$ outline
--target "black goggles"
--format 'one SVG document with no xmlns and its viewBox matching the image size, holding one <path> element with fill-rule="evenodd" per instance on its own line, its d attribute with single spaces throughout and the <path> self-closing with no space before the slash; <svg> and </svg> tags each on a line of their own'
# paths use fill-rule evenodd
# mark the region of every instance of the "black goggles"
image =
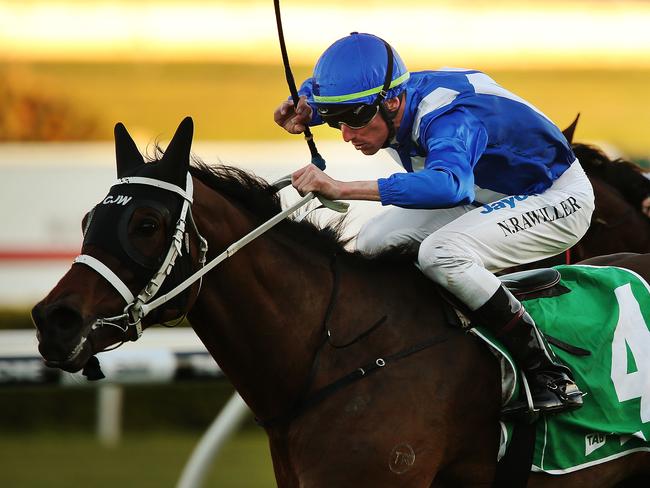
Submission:
<svg viewBox="0 0 650 488">
<path fill-rule="evenodd" d="M 340 129 L 342 124 L 344 124 L 352 129 L 361 129 L 369 124 L 379 111 L 379 103 L 363 104 L 350 106 L 342 109 L 341 105 L 330 106 L 326 105 L 318 107 L 318 112 L 325 123 L 334 128 Z"/>
</svg>

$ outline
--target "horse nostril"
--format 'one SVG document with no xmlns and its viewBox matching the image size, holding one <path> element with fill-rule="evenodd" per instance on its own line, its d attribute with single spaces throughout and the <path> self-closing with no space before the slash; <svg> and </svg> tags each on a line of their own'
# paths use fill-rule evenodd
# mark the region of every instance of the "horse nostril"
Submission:
<svg viewBox="0 0 650 488">
<path fill-rule="evenodd" d="M 50 327 L 56 328 L 61 334 L 72 335 L 78 333 L 81 329 L 83 325 L 83 320 L 81 314 L 74 308 L 65 304 L 57 304 L 46 311 L 44 323 L 45 323 Z"/>
<path fill-rule="evenodd" d="M 76 307 L 69 301 L 59 300 L 49 304 L 42 302 L 36 305 L 32 310 L 32 316 L 37 329 L 37 334 L 39 342 L 39 351 L 44 358 L 50 361 L 63 361 L 70 355 L 75 346 L 79 343 L 84 323 L 83 317 Z"/>
</svg>

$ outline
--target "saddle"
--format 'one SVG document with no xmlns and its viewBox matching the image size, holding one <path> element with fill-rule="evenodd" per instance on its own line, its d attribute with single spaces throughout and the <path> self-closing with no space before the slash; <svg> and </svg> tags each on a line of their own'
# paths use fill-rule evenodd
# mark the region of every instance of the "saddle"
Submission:
<svg viewBox="0 0 650 488">
<path fill-rule="evenodd" d="M 562 276 L 558 269 L 548 268 L 514 272 L 498 277 L 503 285 L 507 288 L 521 301 L 543 298 L 557 297 L 572 291 L 560 283 Z M 475 314 L 463 303 L 440 286 L 439 289 L 441 296 L 450 306 L 447 315 L 451 322 L 458 324 L 462 328 L 468 330 L 477 325 L 473 322 Z M 528 424 L 537 420 L 538 412 L 532 409 L 531 397 L 527 395 L 526 401 L 514 402 L 510 406 L 502 408 L 502 419 L 507 420 L 523 421 Z M 591 354 L 589 351 L 567 343 L 540 331 L 545 337 L 547 342 L 575 356 L 587 356 Z M 524 380 L 525 389 L 529 388 Z"/>
<path fill-rule="evenodd" d="M 558 270 L 549 268 L 539 269 L 523 271 L 503 275 L 499 277 L 500 281 L 520 300 L 550 296 L 556 296 L 568 292 L 568 289 L 560 285 L 561 275 Z"/>
<path fill-rule="evenodd" d="M 544 268 L 517 272 L 504 275 L 498 277 L 505 287 L 509 289 L 520 301 L 536 298 L 551 297 L 558 296 L 571 291 L 569 289 L 560 284 L 561 275 L 558 270 L 550 268 Z M 457 298 L 442 287 L 437 287 L 443 299 L 454 309 L 462 315 L 461 320 L 463 328 L 468 328 L 470 325 L 472 314 L 468 307 Z"/>
</svg>

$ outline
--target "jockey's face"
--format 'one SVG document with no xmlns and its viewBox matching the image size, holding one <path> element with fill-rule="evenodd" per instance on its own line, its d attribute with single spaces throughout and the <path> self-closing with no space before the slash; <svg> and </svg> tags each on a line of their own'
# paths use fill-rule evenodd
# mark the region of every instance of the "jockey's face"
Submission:
<svg viewBox="0 0 650 488">
<path fill-rule="evenodd" d="M 344 124 L 340 125 L 343 141 L 352 143 L 356 149 L 360 151 L 365 155 L 373 155 L 382 147 L 388 136 L 389 132 L 387 124 L 379 112 L 378 112 L 370 122 L 364 127 L 357 129 L 353 129 Z M 385 101 L 386 108 L 390 111 L 397 110 L 397 114 L 393 120 L 393 124 L 396 132 L 399 128 L 404 110 L 404 105 L 398 96 Z"/>
<path fill-rule="evenodd" d="M 342 136 L 344 141 L 352 143 L 356 149 L 360 151 L 365 155 L 372 155 L 382 148 L 384 142 L 388 136 L 388 128 L 386 123 L 378 112 L 371 121 L 364 127 L 357 129 L 353 129 L 342 123 L 340 127 Z"/>
</svg>

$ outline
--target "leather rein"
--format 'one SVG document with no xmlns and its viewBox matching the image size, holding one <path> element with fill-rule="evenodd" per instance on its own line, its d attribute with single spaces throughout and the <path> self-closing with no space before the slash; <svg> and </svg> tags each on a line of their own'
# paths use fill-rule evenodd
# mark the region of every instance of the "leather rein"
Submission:
<svg viewBox="0 0 650 488">
<path fill-rule="evenodd" d="M 91 268 L 108 281 L 124 300 L 126 304 L 122 314 L 110 317 L 97 318 L 91 326 L 91 331 L 107 326 L 118 328 L 123 334 L 122 344 L 127 340 L 134 341 L 140 338 L 143 332 L 142 319 L 151 312 L 186 290 L 216 266 L 315 198 L 318 198 L 323 206 L 339 212 L 346 212 L 349 204 L 328 200 L 310 191 L 297 202 L 265 222 L 231 245 L 226 250 L 206 264 L 206 257 L 208 246 L 206 239 L 201 235 L 192 216 L 191 205 L 193 201 L 193 184 L 191 174 L 187 172 L 186 189 L 157 179 L 138 177 L 121 178 L 113 185 L 135 184 L 151 186 L 176 193 L 183 198 L 183 205 L 176 225 L 171 244 L 161 265 L 158 270 L 140 292 L 135 297 L 128 287 L 109 267 L 93 256 L 82 254 L 74 259 L 73 264 L 82 264 Z M 186 237 L 186 224 L 189 222 L 199 240 L 199 269 L 170 291 L 154 299 L 161 286 L 171 272 L 178 257 L 182 255 L 184 241 L 186 245 L 185 252 L 189 252 L 189 237 Z M 274 184 L 278 191 L 291 183 L 291 176 L 286 176 Z"/>
</svg>

